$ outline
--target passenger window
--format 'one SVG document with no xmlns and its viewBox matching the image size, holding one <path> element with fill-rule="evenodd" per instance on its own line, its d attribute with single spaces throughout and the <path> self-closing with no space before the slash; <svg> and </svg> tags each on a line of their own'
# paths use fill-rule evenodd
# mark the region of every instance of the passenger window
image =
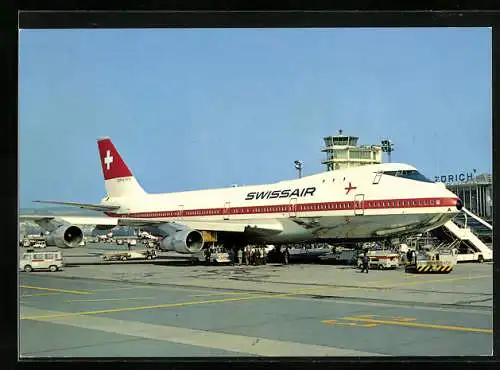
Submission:
<svg viewBox="0 0 500 370">
<path fill-rule="evenodd" d="M 44 255 L 42 254 L 34 254 L 33 257 L 35 259 L 43 259 L 44 257 Z"/>
<path fill-rule="evenodd" d="M 22 258 L 22 259 L 29 260 L 31 259 L 29 254 L 24 254 Z"/>
<path fill-rule="evenodd" d="M 45 259 L 53 259 L 53 254 L 49 253 L 45 254 Z"/>
</svg>

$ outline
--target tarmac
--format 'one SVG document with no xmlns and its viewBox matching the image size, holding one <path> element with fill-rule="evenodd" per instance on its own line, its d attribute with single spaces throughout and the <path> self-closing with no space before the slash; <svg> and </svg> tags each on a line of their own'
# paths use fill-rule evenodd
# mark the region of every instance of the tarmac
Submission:
<svg viewBox="0 0 500 370">
<path fill-rule="evenodd" d="M 383 356 L 491 356 L 493 344 L 493 264 L 459 264 L 450 274 L 410 274 L 401 270 L 371 271 L 367 274 L 348 266 L 306 264 L 249 266 L 194 266 L 181 260 L 163 259 L 148 263 L 119 262 L 112 264 L 88 264 L 91 249 L 77 249 L 65 254 L 67 266 L 60 272 L 20 272 L 20 358 L 57 357 L 177 357 L 334 356 L 348 357 Z"/>
</svg>

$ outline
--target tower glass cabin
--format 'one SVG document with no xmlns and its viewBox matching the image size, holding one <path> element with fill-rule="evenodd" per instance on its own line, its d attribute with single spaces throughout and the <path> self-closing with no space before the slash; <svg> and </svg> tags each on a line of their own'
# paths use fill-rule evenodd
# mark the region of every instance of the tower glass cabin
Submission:
<svg viewBox="0 0 500 370">
<path fill-rule="evenodd" d="M 382 150 L 381 146 L 375 145 L 364 145 L 358 146 L 358 141 L 359 137 L 353 136 L 347 136 L 342 134 L 342 130 L 339 130 L 339 134 L 334 136 L 329 136 L 324 138 L 325 145 L 321 151 L 326 153 L 326 160 L 322 161 L 322 164 L 326 165 L 327 171 L 336 170 L 351 167 L 372 164 L 378 164 L 382 163 Z"/>
</svg>

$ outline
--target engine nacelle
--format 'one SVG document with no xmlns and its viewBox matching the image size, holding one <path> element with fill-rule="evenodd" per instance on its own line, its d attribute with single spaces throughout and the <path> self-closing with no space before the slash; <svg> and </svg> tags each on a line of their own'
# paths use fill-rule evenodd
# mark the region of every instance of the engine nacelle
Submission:
<svg viewBox="0 0 500 370">
<path fill-rule="evenodd" d="M 181 229 L 183 230 L 176 231 L 167 237 L 163 239 L 160 243 L 160 248 L 165 251 L 175 251 L 179 253 L 188 254 L 198 253 L 203 247 L 203 243 L 204 243 L 202 234 L 198 231 L 190 229 Z"/>
<path fill-rule="evenodd" d="M 46 239 L 47 245 L 54 245 L 60 248 L 74 248 L 79 246 L 83 239 L 84 235 L 83 231 L 79 227 L 72 225 L 62 225 L 48 235 Z"/>
</svg>

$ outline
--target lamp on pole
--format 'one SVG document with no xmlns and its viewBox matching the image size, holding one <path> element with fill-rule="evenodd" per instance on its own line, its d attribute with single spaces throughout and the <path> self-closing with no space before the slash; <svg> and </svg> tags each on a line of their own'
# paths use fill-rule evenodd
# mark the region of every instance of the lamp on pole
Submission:
<svg viewBox="0 0 500 370">
<path fill-rule="evenodd" d="M 302 176 L 303 161 L 297 160 L 295 160 L 294 163 L 295 163 L 295 167 L 298 172 L 298 175 L 300 179 Z"/>
<path fill-rule="evenodd" d="M 388 158 L 389 164 L 391 161 L 391 154 L 394 150 L 393 148 L 394 144 L 390 141 L 392 140 L 385 139 L 381 141 L 381 146 L 382 152 L 384 152 L 388 153 Z"/>
</svg>

